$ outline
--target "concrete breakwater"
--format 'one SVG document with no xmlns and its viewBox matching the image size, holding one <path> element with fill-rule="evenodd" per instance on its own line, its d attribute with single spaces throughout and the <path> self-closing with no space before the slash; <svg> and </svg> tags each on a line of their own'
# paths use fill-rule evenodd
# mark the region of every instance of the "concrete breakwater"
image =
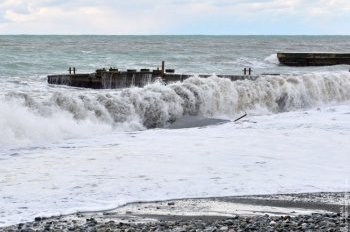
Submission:
<svg viewBox="0 0 350 232">
<path fill-rule="evenodd" d="M 348 64 L 350 65 L 350 53 L 277 53 L 277 56 L 280 63 L 284 65 L 291 66 L 327 66 L 331 65 Z"/>
<path fill-rule="evenodd" d="M 138 87 L 142 87 L 150 83 L 160 80 L 166 84 L 179 81 L 182 81 L 192 76 L 191 74 L 177 74 L 174 69 L 165 69 L 163 62 L 161 70 L 157 69 L 156 70 L 144 69 L 137 70 L 133 69 L 129 69 L 125 71 L 121 71 L 117 69 L 111 68 L 107 70 L 105 69 L 98 69 L 95 73 L 85 74 L 80 74 L 72 73 L 60 75 L 48 75 L 48 83 L 51 84 L 66 85 L 76 87 L 99 89 L 108 89 L 125 88 L 134 86 Z M 227 78 L 233 81 L 246 79 L 255 80 L 257 76 L 248 75 L 248 69 L 245 69 L 246 75 L 216 75 L 221 78 Z M 197 75 L 202 78 L 207 78 L 211 76 L 207 74 Z"/>
</svg>

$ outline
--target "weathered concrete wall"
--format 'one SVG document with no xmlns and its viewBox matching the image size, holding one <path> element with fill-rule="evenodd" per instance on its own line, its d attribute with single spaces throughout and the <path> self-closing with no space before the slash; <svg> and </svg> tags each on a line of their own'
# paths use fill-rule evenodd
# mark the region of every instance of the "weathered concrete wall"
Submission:
<svg viewBox="0 0 350 232">
<path fill-rule="evenodd" d="M 193 75 L 186 74 L 164 73 L 160 70 L 155 70 L 151 71 L 144 69 L 140 71 L 132 70 L 125 71 L 111 70 L 110 71 L 104 70 L 97 70 L 96 73 L 88 74 L 78 74 L 56 75 L 48 75 L 48 83 L 51 84 L 66 85 L 75 87 L 79 87 L 99 89 L 111 89 L 131 87 L 133 86 L 142 87 L 148 84 L 156 81 L 156 79 L 161 79 L 165 83 L 169 83 L 173 82 L 182 81 L 192 76 Z M 218 77 L 224 78 L 228 78 L 233 81 L 247 79 L 255 80 L 258 76 L 226 75 L 218 75 Z M 198 75 L 202 78 L 206 78 L 211 75 Z"/>
<path fill-rule="evenodd" d="M 331 65 L 346 64 L 350 64 L 350 53 L 277 53 L 277 56 L 281 64 L 287 65 L 290 66 L 326 66 Z"/>
<path fill-rule="evenodd" d="M 49 75 L 48 78 L 48 83 L 51 84 L 66 85 L 76 87 L 91 88 L 98 89 L 103 88 L 101 80 L 95 77 L 95 74 L 69 74 L 67 75 Z"/>
<path fill-rule="evenodd" d="M 148 83 L 155 81 L 155 76 L 151 73 L 153 72 L 136 72 L 132 71 L 126 72 L 106 72 L 108 71 L 101 73 L 101 77 L 100 79 L 102 83 L 102 88 L 110 89 L 119 88 L 123 88 L 132 86 L 136 86 L 140 87 L 144 86 Z M 98 77 L 95 79 L 99 79 Z"/>
</svg>

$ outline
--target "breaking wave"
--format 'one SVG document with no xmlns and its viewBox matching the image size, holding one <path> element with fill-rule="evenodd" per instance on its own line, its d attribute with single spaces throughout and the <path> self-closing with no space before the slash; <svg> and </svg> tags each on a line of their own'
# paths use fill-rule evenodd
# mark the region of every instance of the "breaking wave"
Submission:
<svg viewBox="0 0 350 232">
<path fill-rule="evenodd" d="M 6 144 L 16 142 L 27 143 L 33 141 L 40 141 L 48 138 L 57 139 L 88 135 L 92 133 L 104 133 L 119 129 L 124 130 L 137 130 L 158 127 L 163 127 L 185 115 L 202 116 L 208 117 L 223 116 L 234 117 L 244 111 L 254 114 L 273 113 L 313 107 L 322 104 L 350 100 L 350 74 L 346 72 L 340 73 L 318 73 L 295 76 L 261 76 L 256 81 L 247 80 L 230 82 L 230 80 L 216 77 L 204 78 L 193 77 L 184 81 L 165 85 L 158 83 L 151 84 L 143 88 L 132 88 L 121 90 L 102 91 L 96 94 L 80 94 L 71 89 L 62 90 L 63 92 L 53 92 L 50 96 L 33 97 L 29 94 L 11 92 L 6 94 L 0 102 L 0 128 L 2 132 L 0 136 L 0 144 Z"/>
<path fill-rule="evenodd" d="M 272 54 L 265 58 L 264 61 L 271 64 L 277 64 L 277 65 L 281 63 L 279 61 L 276 53 L 274 54 Z"/>
</svg>

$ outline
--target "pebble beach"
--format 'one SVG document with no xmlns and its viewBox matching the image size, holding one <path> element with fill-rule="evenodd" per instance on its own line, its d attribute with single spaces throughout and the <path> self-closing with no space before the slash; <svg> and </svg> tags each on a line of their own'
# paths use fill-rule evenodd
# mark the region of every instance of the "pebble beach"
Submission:
<svg viewBox="0 0 350 232">
<path fill-rule="evenodd" d="M 69 215 L 65 215 L 46 218 L 37 216 L 32 222 L 22 223 L 1 229 L 3 232 L 18 231 L 122 231 L 128 232 L 137 231 L 171 231 L 175 232 L 196 231 L 205 231 L 209 232 L 220 231 L 236 232 L 241 231 L 349 231 L 350 218 L 346 211 L 346 193 L 308 193 L 302 194 L 266 195 L 193 199 L 180 199 L 168 201 L 146 202 L 137 202 L 106 211 L 92 212 L 81 212 Z"/>
</svg>

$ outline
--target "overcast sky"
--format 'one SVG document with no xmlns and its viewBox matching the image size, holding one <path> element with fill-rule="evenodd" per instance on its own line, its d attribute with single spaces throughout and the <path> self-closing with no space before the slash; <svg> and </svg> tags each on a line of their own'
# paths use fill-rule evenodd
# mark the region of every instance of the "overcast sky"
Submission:
<svg viewBox="0 0 350 232">
<path fill-rule="evenodd" d="M 350 0 L 0 0 L 0 34 L 234 34 L 350 34 Z"/>
</svg>

